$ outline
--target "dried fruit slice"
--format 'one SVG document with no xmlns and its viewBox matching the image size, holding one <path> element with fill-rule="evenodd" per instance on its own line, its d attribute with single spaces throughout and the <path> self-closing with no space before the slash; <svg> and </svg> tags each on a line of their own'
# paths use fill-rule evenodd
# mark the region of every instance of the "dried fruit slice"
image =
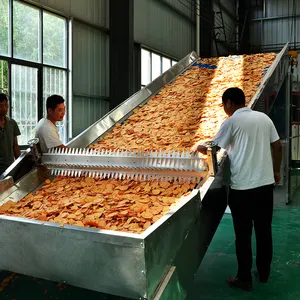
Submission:
<svg viewBox="0 0 300 300">
<path fill-rule="evenodd" d="M 159 189 L 154 189 L 153 191 L 152 189 L 152 194 L 155 195 L 159 195 L 161 192 L 161 190 Z"/>
<path fill-rule="evenodd" d="M 141 216 L 146 219 L 152 219 L 153 218 L 153 214 L 149 211 L 146 211 L 142 213 Z"/>
<path fill-rule="evenodd" d="M 151 225 L 151 223 L 152 222 L 149 221 L 145 222 L 143 226 L 144 230 L 148 229 Z"/>
</svg>

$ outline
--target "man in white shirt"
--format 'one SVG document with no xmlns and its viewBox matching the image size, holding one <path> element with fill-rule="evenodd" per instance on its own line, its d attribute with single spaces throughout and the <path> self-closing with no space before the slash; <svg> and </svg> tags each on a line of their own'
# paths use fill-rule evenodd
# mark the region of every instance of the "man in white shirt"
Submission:
<svg viewBox="0 0 300 300">
<path fill-rule="evenodd" d="M 36 129 L 35 137 L 39 139 L 39 145 L 42 153 L 48 152 L 49 149 L 54 148 L 67 148 L 62 142 L 59 136 L 59 134 L 56 126 L 56 122 L 62 121 L 65 115 L 65 106 L 63 97 L 57 95 L 53 95 L 48 97 L 46 102 L 47 116 L 46 118 L 42 118 L 39 122 Z"/>
<path fill-rule="evenodd" d="M 224 111 L 230 117 L 223 122 L 219 131 L 213 140 L 217 143 L 219 147 L 227 150 L 230 163 L 231 181 L 229 196 L 229 204 L 233 220 L 236 237 L 236 252 L 238 264 L 237 276 L 228 278 L 228 284 L 249 291 L 253 289 L 251 272 L 252 262 L 251 238 L 253 224 L 255 229 L 257 250 L 256 256 L 257 276 L 261 282 L 267 282 L 269 277 L 272 258 L 272 231 L 271 227 L 273 210 L 273 194 L 274 182 L 278 184 L 280 180 L 280 167 L 282 155 L 279 137 L 274 125 L 270 118 L 263 113 L 254 111 L 245 106 L 245 96 L 242 90 L 238 88 L 229 88 L 224 92 L 222 99 Z M 207 149 L 201 145 L 195 145 L 193 150 L 199 151 L 205 154 Z"/>
</svg>

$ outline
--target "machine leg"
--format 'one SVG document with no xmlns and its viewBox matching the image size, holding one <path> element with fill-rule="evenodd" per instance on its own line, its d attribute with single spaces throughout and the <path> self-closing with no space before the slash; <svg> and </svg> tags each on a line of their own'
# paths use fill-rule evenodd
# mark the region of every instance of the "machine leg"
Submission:
<svg viewBox="0 0 300 300">
<path fill-rule="evenodd" d="M 172 266 L 171 266 L 168 271 L 164 278 L 162 280 L 157 289 L 157 290 L 153 296 L 152 300 L 157 300 L 161 299 L 175 271 L 176 267 Z"/>
</svg>

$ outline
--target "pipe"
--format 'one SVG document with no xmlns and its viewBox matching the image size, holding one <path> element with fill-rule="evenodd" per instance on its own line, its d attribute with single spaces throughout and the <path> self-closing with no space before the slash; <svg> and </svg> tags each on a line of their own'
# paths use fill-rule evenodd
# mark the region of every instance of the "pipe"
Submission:
<svg viewBox="0 0 300 300">
<path fill-rule="evenodd" d="M 69 67 L 67 79 L 68 77 L 68 96 L 67 103 L 68 107 L 67 112 L 68 122 L 68 138 L 69 140 L 73 138 L 73 105 L 72 107 L 73 101 L 73 82 L 72 78 L 73 60 L 72 54 L 73 52 L 73 17 L 69 22 L 68 40 L 68 44 L 69 50 L 68 48 L 69 53 L 68 60 L 69 58 L 68 65 L 68 69 Z"/>
<path fill-rule="evenodd" d="M 200 56 L 200 0 L 196 0 L 196 51 L 199 56 Z M 198 7 L 199 8 L 199 12 L 198 9 Z M 197 12 L 198 11 L 198 14 Z"/>
<path fill-rule="evenodd" d="M 294 16 L 292 15 L 277 16 L 267 17 L 253 19 L 250 21 L 255 22 L 261 21 L 272 20 L 276 20 L 280 19 L 293 18 L 293 17 L 296 18 L 294 17 L 299 18 L 300 16 L 299 14 Z"/>
</svg>

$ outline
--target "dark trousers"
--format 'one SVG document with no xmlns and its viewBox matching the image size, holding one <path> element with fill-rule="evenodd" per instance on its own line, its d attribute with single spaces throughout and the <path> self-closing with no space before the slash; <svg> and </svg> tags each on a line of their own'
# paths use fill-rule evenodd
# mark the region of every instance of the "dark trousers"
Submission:
<svg viewBox="0 0 300 300">
<path fill-rule="evenodd" d="M 238 270 L 237 277 L 243 281 L 251 281 L 252 279 L 251 273 L 252 265 L 252 249 L 251 244 L 252 228 L 254 224 L 256 239 L 256 264 L 258 273 L 261 280 L 267 280 L 270 274 L 270 269 L 272 258 L 273 249 L 272 242 L 272 229 L 271 227 L 273 211 L 273 185 L 267 185 L 256 188 L 247 190 L 236 190 L 230 189 L 229 194 L 229 206 L 231 210 L 236 238 L 236 251 L 238 266 Z"/>
</svg>

